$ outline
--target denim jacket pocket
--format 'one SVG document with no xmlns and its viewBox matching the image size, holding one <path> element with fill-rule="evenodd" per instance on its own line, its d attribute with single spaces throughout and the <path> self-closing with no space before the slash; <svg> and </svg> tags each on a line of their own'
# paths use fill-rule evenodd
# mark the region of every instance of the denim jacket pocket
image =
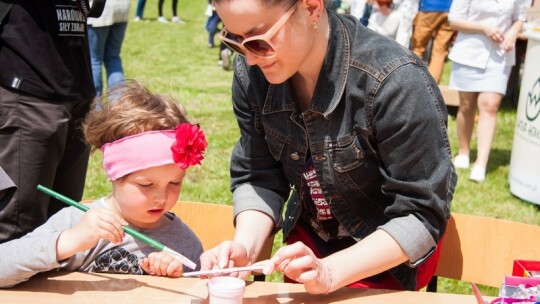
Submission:
<svg viewBox="0 0 540 304">
<path fill-rule="evenodd" d="M 278 140 L 272 137 L 267 135 L 265 138 L 266 141 L 268 146 L 268 149 L 273 158 L 277 161 L 279 161 L 284 148 L 285 147 L 285 143 Z"/>
<path fill-rule="evenodd" d="M 380 174 L 376 157 L 367 142 L 363 143 L 361 138 L 356 135 L 350 135 L 338 141 L 338 143 L 332 146 L 329 151 L 332 159 L 332 166 L 335 172 L 337 178 L 349 187 L 355 188 L 358 190 L 362 190 L 361 188 L 372 181 L 377 180 Z"/>
</svg>

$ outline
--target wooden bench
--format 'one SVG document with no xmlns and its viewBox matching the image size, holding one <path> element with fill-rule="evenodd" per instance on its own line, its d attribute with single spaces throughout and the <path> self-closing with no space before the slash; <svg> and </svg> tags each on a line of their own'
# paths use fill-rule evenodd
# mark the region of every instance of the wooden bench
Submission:
<svg viewBox="0 0 540 304">
<path fill-rule="evenodd" d="M 440 90 L 446 105 L 449 106 L 459 107 L 459 93 L 458 91 L 449 89 L 447 86 L 440 85 L 439 88 Z"/>
<path fill-rule="evenodd" d="M 511 275 L 514 259 L 535 260 L 540 260 L 540 226 L 487 217 L 456 213 L 452 213 L 444 237 L 438 267 L 432 280 L 428 286 L 428 291 L 436 291 L 437 285 L 437 276 L 499 288 L 505 275 Z"/>
<path fill-rule="evenodd" d="M 175 214 L 194 231 L 201 241 L 205 251 L 215 247 L 225 240 L 233 240 L 235 229 L 233 223 L 233 206 L 220 204 L 205 203 L 197 202 L 179 201 L 170 211 Z M 258 261 L 269 259 L 271 256 L 274 238 L 272 235 L 265 243 L 257 260 Z M 265 281 L 265 275 L 254 275 L 254 280 L 259 281 Z"/>
</svg>

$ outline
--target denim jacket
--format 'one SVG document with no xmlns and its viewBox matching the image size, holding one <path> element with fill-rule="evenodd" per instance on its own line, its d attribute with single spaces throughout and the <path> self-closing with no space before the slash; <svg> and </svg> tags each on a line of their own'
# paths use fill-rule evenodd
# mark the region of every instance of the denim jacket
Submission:
<svg viewBox="0 0 540 304">
<path fill-rule="evenodd" d="M 377 34 L 361 25 L 354 18 L 329 12 L 330 32 L 328 50 L 317 82 L 310 109 L 300 113 L 293 98 L 290 81 L 277 85 L 269 85 L 258 66 L 248 66 L 241 55 L 236 58 L 233 85 L 233 105 L 240 129 L 240 138 L 233 151 L 231 162 L 231 185 L 236 215 L 245 210 L 260 210 L 274 219 L 277 229 L 282 226 L 285 240 L 299 218 L 301 207 L 295 189 L 299 189 L 302 171 L 308 152 L 311 155 L 320 184 L 332 213 L 357 241 L 382 228 L 397 241 L 409 257 L 409 261 L 388 271 L 407 289 L 416 290 L 416 267 L 432 254 L 445 230 L 457 177 L 451 161 L 451 155 L 446 126 L 447 112 L 439 89 L 420 59 L 394 42 Z M 282 210 L 288 197 L 287 210 L 283 221 Z"/>
</svg>

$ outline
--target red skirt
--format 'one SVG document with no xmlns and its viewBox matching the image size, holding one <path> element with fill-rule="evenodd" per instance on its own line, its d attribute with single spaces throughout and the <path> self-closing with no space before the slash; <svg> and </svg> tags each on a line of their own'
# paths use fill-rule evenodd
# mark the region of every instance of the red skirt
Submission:
<svg viewBox="0 0 540 304">
<path fill-rule="evenodd" d="M 390 289 L 395 290 L 403 290 L 403 288 L 396 279 L 387 272 L 384 272 L 374 277 L 364 279 L 351 283 L 346 287 L 356 288 Z M 427 285 L 435 272 L 439 258 L 441 246 L 441 242 L 440 241 L 434 253 L 423 263 L 417 268 L 417 291 Z M 303 225 L 297 224 L 290 234 L 287 240 L 287 244 L 292 244 L 298 241 L 300 241 L 310 248 L 318 258 L 321 258 L 313 240 L 309 233 Z M 285 276 L 284 281 L 288 283 L 297 283 L 297 282 Z"/>
</svg>

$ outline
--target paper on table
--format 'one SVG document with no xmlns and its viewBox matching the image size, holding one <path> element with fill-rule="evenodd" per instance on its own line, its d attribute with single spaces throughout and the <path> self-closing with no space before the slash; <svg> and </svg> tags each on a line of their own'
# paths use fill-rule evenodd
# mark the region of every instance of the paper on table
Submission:
<svg viewBox="0 0 540 304">
<path fill-rule="evenodd" d="M 187 277 L 188 276 L 212 275 L 219 274 L 224 274 L 236 272 L 251 271 L 262 271 L 264 267 L 264 265 L 251 265 L 253 266 L 241 267 L 236 267 L 219 269 L 207 270 L 200 271 L 188 272 L 183 273 L 183 276 Z"/>
</svg>

